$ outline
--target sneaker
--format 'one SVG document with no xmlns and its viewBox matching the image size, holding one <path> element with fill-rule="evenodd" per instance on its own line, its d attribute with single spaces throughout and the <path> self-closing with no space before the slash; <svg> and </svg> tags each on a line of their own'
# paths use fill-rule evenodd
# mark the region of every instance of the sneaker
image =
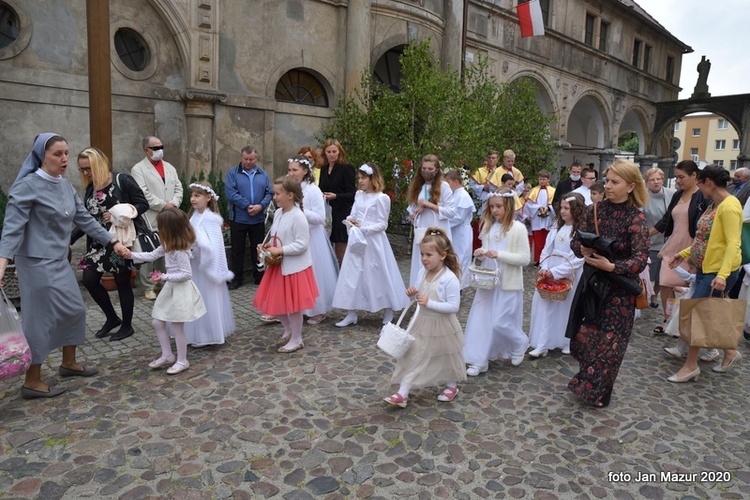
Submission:
<svg viewBox="0 0 750 500">
<path fill-rule="evenodd" d="M 521 354 L 517 355 L 513 355 L 511 358 L 511 363 L 513 366 L 517 366 L 521 364 L 523 361 L 525 356 L 524 354 Z"/>
<path fill-rule="evenodd" d="M 682 359 L 687 357 L 687 352 L 685 352 L 681 350 L 677 347 L 664 347 L 664 351 L 671 357 L 677 359 Z"/>
<path fill-rule="evenodd" d="M 565 355 L 570 355 L 571 353 L 570 348 L 563 348 L 562 350 L 562 354 Z"/>
<path fill-rule="evenodd" d="M 720 352 L 716 349 L 710 349 L 700 356 L 700 360 L 706 362 L 711 362 L 717 360 L 720 356 Z"/>
<path fill-rule="evenodd" d="M 157 296 L 154 290 L 147 290 L 144 295 L 144 298 L 147 300 L 154 300 L 158 297 Z"/>
<path fill-rule="evenodd" d="M 488 365 L 478 365 L 470 364 L 468 368 L 467 369 L 466 374 L 469 376 L 477 376 L 481 373 L 487 372 L 488 370 Z"/>
<path fill-rule="evenodd" d="M 542 350 L 538 349 L 534 349 L 528 353 L 530 357 L 535 358 L 539 358 L 547 356 L 548 352 L 547 348 Z"/>
</svg>

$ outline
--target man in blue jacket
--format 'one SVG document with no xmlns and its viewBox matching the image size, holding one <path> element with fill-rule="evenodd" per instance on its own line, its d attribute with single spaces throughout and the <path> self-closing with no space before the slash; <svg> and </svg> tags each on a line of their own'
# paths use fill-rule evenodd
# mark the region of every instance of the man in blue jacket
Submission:
<svg viewBox="0 0 750 500">
<path fill-rule="evenodd" d="M 228 286 L 231 291 L 242 286 L 244 275 L 245 249 L 246 241 L 249 237 L 252 262 L 257 262 L 257 245 L 262 243 L 265 235 L 264 212 L 272 199 L 273 192 L 268 175 L 257 163 L 258 154 L 256 148 L 246 145 L 241 152 L 241 162 L 228 170 L 225 183 L 225 192 L 229 206 L 230 232 L 232 251 L 232 270 L 235 276 Z M 263 274 L 257 267 L 253 265 L 254 283 L 259 284 Z"/>
</svg>

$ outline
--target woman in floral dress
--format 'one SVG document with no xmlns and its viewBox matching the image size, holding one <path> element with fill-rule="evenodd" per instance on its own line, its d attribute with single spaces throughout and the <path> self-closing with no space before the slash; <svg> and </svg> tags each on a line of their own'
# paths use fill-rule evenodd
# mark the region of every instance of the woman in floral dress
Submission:
<svg viewBox="0 0 750 500">
<path fill-rule="evenodd" d="M 637 282 L 639 274 L 647 264 L 650 241 L 644 214 L 639 209 L 649 200 L 643 178 L 637 166 L 626 160 L 617 160 L 606 171 L 606 200 L 588 207 L 579 230 L 595 233 L 595 215 L 597 219 L 599 236 L 614 239 L 612 261 L 588 248 L 582 246 L 578 234 L 572 239 L 571 248 L 578 257 L 584 257 L 585 264 L 605 273 L 613 273 Z M 607 279 L 609 290 L 601 299 L 601 305 L 597 315 L 592 318 L 584 318 L 580 327 L 571 339 L 570 352 L 580 365 L 580 370 L 569 382 L 568 389 L 582 399 L 596 407 L 605 407 L 609 404 L 612 390 L 630 338 L 634 320 L 636 295 L 616 281 Z M 578 287 L 584 286 L 584 279 Z"/>
<path fill-rule="evenodd" d="M 134 304 L 134 297 L 131 285 L 131 273 L 135 268 L 132 260 L 126 260 L 115 253 L 110 246 L 103 246 L 88 236 L 87 241 L 87 252 L 81 262 L 83 273 L 83 283 L 94 300 L 106 316 L 105 324 L 94 334 L 98 338 L 103 338 L 118 326 L 121 328 L 110 337 L 111 341 L 121 340 L 133 335 L 132 320 Z M 110 209 L 115 205 L 121 203 L 130 203 L 135 207 L 139 215 L 147 211 L 149 207 L 147 200 L 135 180 L 127 174 L 111 172 L 108 159 L 99 149 L 91 147 L 80 153 L 78 157 L 79 170 L 83 183 L 86 188 L 83 203 L 90 214 L 106 229 L 110 228 Z M 118 317 L 107 292 L 101 283 L 102 276 L 106 273 L 112 273 L 117 287 L 121 307 L 122 319 Z M 72 243 L 84 234 L 76 228 L 71 238 Z M 113 175 L 117 177 L 117 182 L 113 182 Z"/>
</svg>

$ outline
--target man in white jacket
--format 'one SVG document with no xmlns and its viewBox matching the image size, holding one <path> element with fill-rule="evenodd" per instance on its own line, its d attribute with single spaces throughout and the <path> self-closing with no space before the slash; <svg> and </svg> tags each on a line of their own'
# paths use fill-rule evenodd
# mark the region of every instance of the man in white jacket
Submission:
<svg viewBox="0 0 750 500">
<path fill-rule="evenodd" d="M 176 169 L 169 163 L 163 160 L 164 148 L 162 141 L 156 136 L 148 136 L 143 139 L 142 144 L 146 157 L 138 163 L 132 167 L 131 174 L 143 192 L 149 204 L 149 209 L 144 215 L 152 230 L 157 230 L 156 217 L 163 209 L 171 207 L 179 207 L 182 201 L 183 193 L 182 185 L 178 177 Z M 155 300 L 154 284 L 150 280 L 150 274 L 152 270 L 157 269 L 164 271 L 164 260 L 160 258 L 157 262 L 141 264 L 140 275 L 141 283 L 146 287 L 145 298 L 149 300 Z"/>
</svg>

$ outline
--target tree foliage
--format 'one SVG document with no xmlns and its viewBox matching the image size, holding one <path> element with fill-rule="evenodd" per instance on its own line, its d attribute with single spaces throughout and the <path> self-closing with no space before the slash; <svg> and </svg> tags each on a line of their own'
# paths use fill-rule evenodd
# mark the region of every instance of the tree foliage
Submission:
<svg viewBox="0 0 750 500">
<path fill-rule="evenodd" d="M 513 149 L 516 154 L 516 165 L 533 183 L 539 170 L 551 168 L 554 163 L 553 144 L 549 136 L 550 119 L 536 104 L 536 88 L 531 82 L 521 79 L 509 84 L 500 84 L 490 75 L 488 62 L 482 59 L 465 70 L 463 83 L 458 72 L 441 70 L 432 60 L 432 54 L 427 41 L 409 44 L 400 59 L 402 79 L 400 92 L 396 92 L 373 79 L 368 71 L 362 79 L 361 86 L 352 99 L 339 98 L 332 123 L 323 129 L 321 139 L 335 137 L 342 143 L 351 162 L 356 165 L 374 160 L 382 169 L 393 204 L 392 215 L 394 221 L 402 221 L 407 186 L 412 177 L 413 166 L 426 154 L 437 154 L 445 167 L 478 168 L 489 150 Z"/>
</svg>

